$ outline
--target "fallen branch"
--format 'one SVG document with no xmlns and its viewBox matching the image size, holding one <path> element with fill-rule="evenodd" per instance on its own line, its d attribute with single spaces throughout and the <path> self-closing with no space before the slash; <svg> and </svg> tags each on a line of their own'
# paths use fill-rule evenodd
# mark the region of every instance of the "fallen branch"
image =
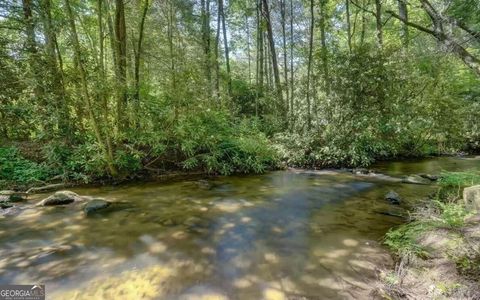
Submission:
<svg viewBox="0 0 480 300">
<path fill-rule="evenodd" d="M 27 190 L 26 193 L 27 194 L 42 192 L 58 189 L 66 187 L 68 185 L 65 183 L 58 183 L 54 184 L 51 184 L 39 187 L 33 187 Z"/>
</svg>

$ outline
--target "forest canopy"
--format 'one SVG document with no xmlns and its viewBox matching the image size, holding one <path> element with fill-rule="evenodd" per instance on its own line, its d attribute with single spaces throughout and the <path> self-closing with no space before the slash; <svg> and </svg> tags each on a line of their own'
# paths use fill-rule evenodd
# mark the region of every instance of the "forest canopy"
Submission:
<svg viewBox="0 0 480 300">
<path fill-rule="evenodd" d="M 0 4 L 0 181 L 24 184 L 56 178 L 88 181 L 100 178 L 124 178 L 147 172 L 162 173 L 173 170 L 196 170 L 221 174 L 257 172 L 286 165 L 297 167 L 330 167 L 367 165 L 375 160 L 403 156 L 419 156 L 477 150 L 480 145 L 480 2 L 475 0 L 265 0 L 4 0 Z"/>
</svg>

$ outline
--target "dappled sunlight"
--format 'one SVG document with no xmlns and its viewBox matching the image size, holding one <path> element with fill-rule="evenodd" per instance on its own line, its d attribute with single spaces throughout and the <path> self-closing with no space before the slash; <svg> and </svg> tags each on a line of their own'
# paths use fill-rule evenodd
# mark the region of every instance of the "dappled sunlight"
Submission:
<svg viewBox="0 0 480 300">
<path fill-rule="evenodd" d="M 110 299 L 120 297 L 142 299 L 279 299 L 313 298 L 320 293 L 329 299 L 358 298 L 367 295 L 368 281 L 376 278 L 375 266 L 391 263 L 376 240 L 397 221 L 371 211 L 384 205 L 383 194 L 390 187 L 357 180 L 352 174 L 307 174 L 288 172 L 275 172 L 269 175 L 254 177 L 229 177 L 215 182 L 212 188 L 205 189 L 192 182 L 182 182 L 160 185 L 152 183 L 132 187 L 77 189 L 78 194 L 92 194 L 124 204 L 121 209 L 86 217 L 80 206 L 28 208 L 10 220 L 0 235 L 1 241 L 9 241 L 0 252 L 0 271 L 9 279 L 21 282 L 42 281 L 55 290 L 58 299 Z M 252 187 L 251 181 L 268 188 L 262 191 Z M 415 191 L 410 186 L 403 189 L 409 193 Z"/>
</svg>

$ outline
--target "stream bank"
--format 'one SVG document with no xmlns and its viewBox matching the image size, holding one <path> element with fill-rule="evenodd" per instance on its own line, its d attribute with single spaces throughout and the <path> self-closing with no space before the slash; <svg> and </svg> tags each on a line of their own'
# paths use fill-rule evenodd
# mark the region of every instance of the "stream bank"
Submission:
<svg viewBox="0 0 480 300">
<path fill-rule="evenodd" d="M 396 263 L 394 269 L 381 270 L 379 287 L 375 290 L 374 294 L 385 299 L 480 299 L 480 212 L 479 208 L 480 200 L 480 185 L 469 186 L 473 184 L 480 184 L 480 173 L 475 172 L 467 173 L 446 173 L 439 183 L 438 190 L 424 199 L 417 202 L 412 211 L 410 221 L 390 230 L 386 235 L 385 242 L 391 250 Z"/>
</svg>

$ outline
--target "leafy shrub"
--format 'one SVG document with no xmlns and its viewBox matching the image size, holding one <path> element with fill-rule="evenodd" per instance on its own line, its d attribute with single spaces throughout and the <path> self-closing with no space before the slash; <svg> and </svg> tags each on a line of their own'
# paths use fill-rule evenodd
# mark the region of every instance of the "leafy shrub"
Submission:
<svg viewBox="0 0 480 300">
<path fill-rule="evenodd" d="M 16 184 L 25 185 L 40 181 L 43 181 L 52 175 L 52 171 L 44 164 L 40 164 L 26 159 L 22 157 L 17 149 L 13 147 L 3 148 L 0 148 L 0 180 L 4 182 L 4 185 L 12 183 Z"/>
<path fill-rule="evenodd" d="M 236 172 L 246 173 L 251 172 L 259 173 L 264 171 L 268 168 L 274 166 L 276 162 L 276 154 L 265 135 L 259 131 L 255 122 L 252 122 L 247 119 L 237 122 L 232 121 L 226 113 L 207 110 L 193 117 L 188 117 L 182 120 L 176 129 L 177 142 L 182 153 L 185 158 L 181 165 L 186 169 L 201 169 L 211 173 L 230 174 Z"/>
</svg>

